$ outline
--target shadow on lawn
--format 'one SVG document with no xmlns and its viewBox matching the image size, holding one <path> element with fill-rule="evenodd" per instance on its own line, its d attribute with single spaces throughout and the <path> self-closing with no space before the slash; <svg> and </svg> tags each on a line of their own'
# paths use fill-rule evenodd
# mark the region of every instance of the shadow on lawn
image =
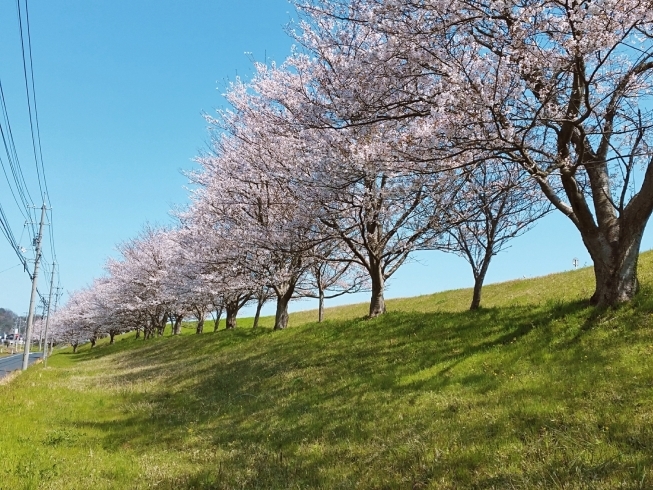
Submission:
<svg viewBox="0 0 653 490">
<path fill-rule="evenodd" d="M 208 468 L 160 483 L 159 488 L 207 488 L 254 487 L 286 487 L 291 481 L 313 488 L 333 484 L 326 467 L 345 465 L 350 474 L 340 476 L 354 486 L 376 476 L 369 471 L 401 475 L 419 487 L 439 475 L 447 474 L 453 461 L 471 478 L 475 469 L 491 460 L 492 454 L 466 452 L 444 458 L 436 449 L 418 444 L 396 452 L 395 446 L 405 447 L 407 434 L 419 434 L 434 424 L 450 423 L 461 442 L 482 438 L 491 445 L 520 434 L 537 446 L 542 437 L 537 431 L 550 426 L 548 435 L 559 429 L 546 411 L 536 415 L 524 415 L 503 398 L 491 396 L 500 389 L 520 399 L 544 397 L 563 404 L 569 393 L 542 390 L 539 386 L 506 389 L 508 378 L 496 373 L 526 359 L 535 366 L 557 360 L 573 364 L 581 333 L 554 349 L 559 333 L 552 325 L 571 317 L 585 318 L 586 325 L 601 321 L 582 301 L 549 303 L 539 307 L 516 306 L 457 313 L 421 313 L 392 312 L 378 319 L 308 325 L 283 332 L 239 330 L 148 341 L 133 350 L 134 339 L 70 356 L 78 363 L 107 355 L 115 356 L 119 367 L 116 374 L 134 385 L 154 379 L 161 380 L 152 391 L 125 394 L 125 407 L 149 407 L 131 412 L 122 420 L 104 423 L 87 422 L 107 433 L 102 446 L 110 452 L 128 448 L 137 452 L 166 451 L 203 451 Z M 430 413 L 417 413 L 404 421 L 402 413 L 429 393 L 439 396 L 451 389 L 452 399 L 432 406 Z M 608 466 L 578 461 L 586 466 L 569 468 L 569 479 L 610 471 Z M 457 371 L 462 365 L 497 352 L 503 365 Z M 491 425 L 483 420 L 459 422 L 469 412 L 481 408 L 501 414 Z M 515 483 L 514 476 L 500 472 L 485 481 L 488 487 Z M 542 483 L 550 476 L 541 464 L 531 476 Z M 472 394 L 467 404 L 456 402 L 456 389 Z M 603 353 L 595 352 L 592 359 L 597 365 L 603 363 Z M 502 403 L 509 407 L 503 411 L 496 408 Z M 569 447 L 559 450 L 566 457 Z"/>
</svg>

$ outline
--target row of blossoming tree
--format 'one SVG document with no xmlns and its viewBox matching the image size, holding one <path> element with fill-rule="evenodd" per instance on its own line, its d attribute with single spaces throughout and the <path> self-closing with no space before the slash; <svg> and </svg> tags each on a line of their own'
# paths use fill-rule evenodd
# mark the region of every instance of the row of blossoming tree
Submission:
<svg viewBox="0 0 653 490">
<path fill-rule="evenodd" d="M 161 331 L 170 320 L 176 332 L 185 315 L 198 318 L 198 333 L 208 312 L 227 312 L 227 327 L 234 327 L 237 312 L 245 303 L 277 300 L 275 329 L 287 326 L 289 300 L 300 296 L 324 297 L 364 289 L 371 290 L 370 318 L 385 312 L 384 284 L 415 250 L 438 249 L 460 254 L 471 264 L 474 277 L 473 309 L 479 307 L 482 285 L 492 256 L 544 214 L 557 209 L 576 226 L 593 261 L 596 285 L 591 304 L 612 305 L 632 299 L 637 290 L 637 260 L 644 228 L 653 209 L 652 93 L 653 89 L 653 2 L 632 0 L 307 0 L 296 3 L 300 21 L 289 29 L 298 46 L 282 65 L 256 64 L 253 79 L 232 84 L 226 95 L 229 107 L 210 120 L 212 149 L 197 159 L 201 169 L 188 175 L 194 187 L 191 206 L 176 213 L 178 225 L 170 229 L 148 229 L 119 248 L 123 258 L 107 263 L 107 276 L 74 295 L 55 321 L 63 335 L 91 338 L 130 329 L 142 329 L 145 337 Z"/>
</svg>

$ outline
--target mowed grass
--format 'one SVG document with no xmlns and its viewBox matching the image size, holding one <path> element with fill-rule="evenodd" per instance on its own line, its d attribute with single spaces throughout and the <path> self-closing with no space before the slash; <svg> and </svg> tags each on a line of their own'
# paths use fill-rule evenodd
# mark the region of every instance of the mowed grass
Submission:
<svg viewBox="0 0 653 490">
<path fill-rule="evenodd" d="M 387 316 L 365 321 L 366 304 L 329 309 L 325 324 L 314 323 L 315 311 L 291 314 L 292 329 L 273 333 L 271 318 L 262 319 L 262 328 L 251 330 L 251 320 L 241 319 L 238 330 L 211 332 L 193 336 L 190 324 L 182 336 L 136 341 L 131 333 L 112 345 L 83 346 L 76 355 L 65 349 L 51 358 L 47 368 L 39 364 L 0 389 L 0 489 L 105 489 L 367 488 L 371 489 L 476 488 L 653 488 L 653 254 L 645 253 L 639 262 L 642 290 L 634 302 L 617 309 L 598 311 L 585 305 L 593 287 L 590 269 L 488 286 L 484 292 L 484 309 L 468 313 L 469 289 L 389 301 Z"/>
</svg>

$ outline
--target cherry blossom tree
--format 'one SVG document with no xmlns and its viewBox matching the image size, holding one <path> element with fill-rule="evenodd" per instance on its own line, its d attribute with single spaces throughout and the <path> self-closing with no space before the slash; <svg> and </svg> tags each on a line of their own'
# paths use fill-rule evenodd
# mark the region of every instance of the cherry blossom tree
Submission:
<svg viewBox="0 0 653 490">
<path fill-rule="evenodd" d="M 110 277 L 102 277 L 93 281 L 90 290 L 90 302 L 97 325 L 102 327 L 100 335 L 108 335 L 110 344 L 114 343 L 115 336 L 129 331 L 132 327 L 130 322 L 125 322 L 121 316 L 116 313 L 116 295 L 114 290 L 115 284 L 112 282 Z"/>
<path fill-rule="evenodd" d="M 202 312 L 196 312 L 196 316 L 206 315 L 210 311 L 219 311 L 215 319 L 214 332 L 218 329 L 220 317 L 224 308 L 227 314 L 226 324 L 228 329 L 236 328 L 238 311 L 253 297 L 257 285 L 254 277 L 243 264 L 243 257 L 247 255 L 248 248 L 241 245 L 248 243 L 240 240 L 242 230 L 223 220 L 224 216 L 220 205 L 208 197 L 208 188 L 200 188 L 193 194 L 194 204 L 186 211 L 177 213 L 183 225 L 178 237 L 182 252 L 183 274 L 187 282 L 188 304 L 201 305 Z M 211 180 L 207 175 L 195 174 L 194 179 L 202 179 L 205 183 Z M 198 321 L 197 334 L 203 330 L 203 322 Z"/>
<path fill-rule="evenodd" d="M 287 127 L 291 143 L 283 146 L 285 155 L 292 155 L 292 162 L 301 162 L 301 166 L 279 165 L 281 170 L 273 172 L 297 187 L 297 199 L 304 202 L 303 210 L 311 209 L 315 216 L 311 225 L 314 235 L 322 240 L 338 240 L 350 253 L 353 261 L 368 272 L 372 291 L 369 314 L 373 317 L 385 312 L 384 291 L 386 281 L 404 262 L 412 251 L 432 247 L 434 240 L 448 225 L 442 210 L 448 206 L 460 186 L 452 172 L 436 172 L 423 161 L 405 158 L 407 149 L 420 139 L 410 136 L 410 127 L 399 120 L 358 126 L 356 116 L 346 114 L 356 103 L 349 87 L 315 80 L 318 75 L 332 81 L 307 56 L 296 55 L 280 68 L 258 65 L 257 75 L 249 86 L 250 90 L 240 89 L 239 95 L 246 98 L 253 91 L 261 101 L 255 106 L 259 115 L 269 106 L 275 128 Z M 363 81 L 366 74 L 359 70 L 357 87 L 364 85 L 371 91 L 370 84 Z M 338 106 L 348 102 L 349 110 Z M 248 141 L 248 147 L 256 142 Z"/>
<path fill-rule="evenodd" d="M 91 288 L 87 287 L 71 293 L 68 301 L 64 308 L 60 309 L 53 318 L 53 327 L 52 336 L 56 341 L 70 344 L 73 348 L 73 352 L 76 353 L 78 346 L 85 341 L 90 341 L 93 347 L 95 342 L 102 332 L 102 324 L 96 316 L 94 309 L 94 303 L 92 299 L 93 292 Z"/>
<path fill-rule="evenodd" d="M 313 258 L 306 284 L 308 291 L 302 295 L 305 297 L 318 299 L 318 322 L 321 323 L 324 319 L 324 306 L 325 300 L 335 298 L 347 294 L 351 294 L 370 290 L 369 273 L 355 263 L 348 248 L 343 246 L 339 240 L 328 239 L 316 245 L 312 252 Z M 321 234 L 329 237 L 329 231 L 325 230 Z"/>
<path fill-rule="evenodd" d="M 235 83 L 227 95 L 233 109 L 220 114 L 219 118 L 209 120 L 214 129 L 212 154 L 197 158 L 203 170 L 190 175 L 192 181 L 202 187 L 198 195 L 205 204 L 196 207 L 197 213 L 201 210 L 214 217 L 208 220 L 213 233 L 218 233 L 233 245 L 224 248 L 232 251 L 226 264 L 238 269 L 240 274 L 250 285 L 249 291 L 253 293 L 263 286 L 274 292 L 277 302 L 274 329 L 284 329 L 288 322 L 288 304 L 305 278 L 310 264 L 310 251 L 316 239 L 312 229 L 312 211 L 306 200 L 302 199 L 302 190 L 290 176 L 301 168 L 302 154 L 297 150 L 305 145 L 298 137 L 298 129 L 290 124 L 282 109 L 251 93 L 245 84 Z M 230 306 L 225 303 L 229 319 Z M 244 293 L 247 289 L 238 288 L 238 292 Z M 231 303 L 234 308 L 241 300 Z"/>
<path fill-rule="evenodd" d="M 260 316 L 263 305 L 268 301 L 273 298 L 273 292 L 267 286 L 263 286 L 258 289 L 254 295 L 257 303 L 252 329 L 258 328 L 259 324 Z"/>
<path fill-rule="evenodd" d="M 119 245 L 118 249 L 122 256 L 122 260 L 109 259 L 105 267 L 112 279 L 115 293 L 121 298 L 113 304 L 119 305 L 119 315 L 135 323 L 137 329 L 142 328 L 146 339 L 158 334 L 162 335 L 169 318 L 170 307 L 175 298 L 169 287 L 165 289 L 166 278 L 170 273 L 171 253 L 174 249 L 172 242 L 166 230 L 153 228 L 147 225 L 137 237 Z"/>
<path fill-rule="evenodd" d="M 320 221 L 351 253 L 352 261 L 368 272 L 371 286 L 370 318 L 385 312 L 384 290 L 386 281 L 396 272 L 413 251 L 432 248 L 434 241 L 449 225 L 445 211 L 457 194 L 458 184 L 450 178 L 450 174 L 433 174 L 417 172 L 384 144 L 396 129 L 376 125 L 339 132 L 343 142 L 335 158 L 327 158 L 325 164 L 327 171 L 322 172 L 318 185 L 322 190 L 320 198 L 322 209 Z"/>
<path fill-rule="evenodd" d="M 483 110 L 476 127 L 492 125 L 492 134 L 486 130 L 475 134 L 489 134 L 488 146 L 519 163 L 531 174 L 552 204 L 567 216 L 577 228 L 594 263 L 596 290 L 591 300 L 592 304 L 611 305 L 631 299 L 637 290 L 637 261 L 643 232 L 653 209 L 653 153 L 650 148 L 653 128 L 650 105 L 653 92 L 653 9 L 649 1 L 556 2 L 547 0 L 483 5 L 479 2 L 467 2 L 466 32 L 475 42 L 474 49 L 485 58 L 472 69 L 478 75 L 466 82 L 477 110 Z M 468 134 L 461 143 L 478 144 L 474 134 Z M 460 74 L 469 75 L 469 68 L 459 66 Z M 490 93 L 487 88 L 493 85 L 498 87 Z"/>
<path fill-rule="evenodd" d="M 459 223 L 450 229 L 439 248 L 456 253 L 465 259 L 471 266 L 474 278 L 473 296 L 470 309 L 474 310 L 480 307 L 482 286 L 490 264 L 491 258 L 505 248 L 510 240 L 524 233 L 533 226 L 536 221 L 551 210 L 550 203 L 538 192 L 537 185 L 519 165 L 498 161 L 488 161 L 471 169 L 465 169 L 465 182 L 461 193 L 466 198 L 454 201 L 449 211 L 452 221 Z"/>
<path fill-rule="evenodd" d="M 350 105 L 359 125 L 380 120 L 416 118 L 415 133 L 427 137 L 430 130 L 438 158 L 482 151 L 522 166 L 536 181 L 543 195 L 576 226 L 593 260 L 596 288 L 590 303 L 609 306 L 631 299 L 637 290 L 637 261 L 642 235 L 653 208 L 653 162 L 651 153 L 653 70 L 653 9 L 649 0 L 559 2 L 552 0 L 465 0 L 421 2 L 410 0 L 383 2 L 364 0 L 322 2 L 318 0 L 301 3 L 309 18 L 303 39 L 323 41 L 332 57 L 351 48 L 351 36 L 339 36 L 340 32 L 375 32 L 376 48 L 364 57 L 379 76 L 383 97 L 359 97 L 362 102 Z M 383 70 L 375 59 L 389 61 Z"/>
</svg>

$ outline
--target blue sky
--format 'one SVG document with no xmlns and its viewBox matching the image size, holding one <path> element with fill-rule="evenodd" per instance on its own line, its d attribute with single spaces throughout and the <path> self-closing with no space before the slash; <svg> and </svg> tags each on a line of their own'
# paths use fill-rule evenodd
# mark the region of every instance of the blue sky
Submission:
<svg viewBox="0 0 653 490">
<path fill-rule="evenodd" d="M 167 224 L 171 207 L 187 202 L 186 180 L 180 171 L 194 168 L 193 157 L 207 145 L 206 124 L 201 115 L 223 105 L 221 92 L 236 75 L 246 77 L 253 71 L 250 58 L 282 61 L 293 46 L 283 27 L 295 16 L 287 0 L 223 0 L 183 2 L 167 0 L 68 0 L 64 2 L 31 0 L 29 7 L 35 82 L 44 161 L 53 210 L 54 232 L 62 285 L 68 292 L 88 284 L 101 273 L 104 260 L 115 253 L 115 245 L 134 236 L 146 222 Z M 554 213 L 496 258 L 488 274 L 488 283 L 570 269 L 575 256 L 583 263 L 591 263 L 577 232 L 565 218 Z M 15 2 L 2 2 L 0 9 L 0 74 L 22 166 L 31 192 L 39 200 L 30 141 Z M 407 296 L 472 285 L 471 269 L 461 258 L 440 253 L 421 253 L 391 280 L 388 297 Z M 30 286 L 26 274 L 17 266 L 18 260 L 3 239 L 0 244 L 0 306 L 22 314 L 27 311 Z M 18 240 L 24 224 L 5 186 L 0 185 L 0 198 Z M 366 301 L 367 294 L 342 298 L 339 302 Z M 653 247 L 653 237 L 649 229 L 642 250 Z M 296 302 L 295 309 L 312 307 L 312 302 Z M 40 290 L 48 290 L 42 275 Z M 30 248 L 24 235 L 22 245 Z"/>
</svg>

